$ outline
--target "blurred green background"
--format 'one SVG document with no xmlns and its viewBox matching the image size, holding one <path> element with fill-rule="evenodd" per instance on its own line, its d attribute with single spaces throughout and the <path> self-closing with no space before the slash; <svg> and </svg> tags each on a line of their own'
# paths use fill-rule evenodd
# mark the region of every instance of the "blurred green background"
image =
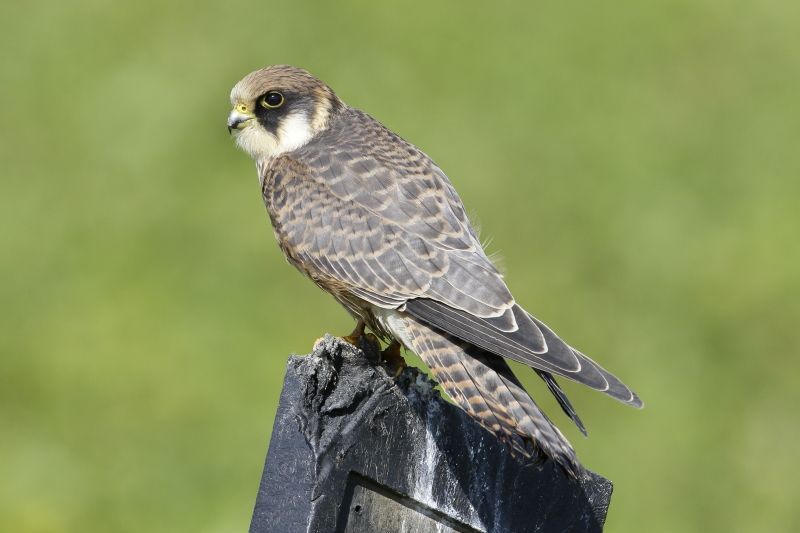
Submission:
<svg viewBox="0 0 800 533">
<path fill-rule="evenodd" d="M 544 400 L 588 466 L 616 482 L 607 531 L 800 531 L 799 389 L 800 230 L 800 4 L 790 0 L 752 2 L 694 1 L 401 3 L 353 2 L 51 2 L 4 2 L 0 8 L 2 124 L 0 164 L 0 530 L 17 532 L 227 532 L 247 530 L 288 353 L 306 353 L 325 331 L 343 334 L 353 326 L 347 314 L 282 260 L 261 203 L 253 162 L 234 148 L 225 128 L 230 87 L 247 72 L 270 63 L 302 65 L 329 83 L 347 103 L 366 110 L 429 153 L 448 173 L 502 260 L 516 298 L 576 345 L 634 386 L 648 406 L 640 413 L 575 385 L 566 386 L 591 431 L 586 441 Z M 546 396 L 542 385 L 527 372 L 523 379 L 537 398 Z"/>
</svg>

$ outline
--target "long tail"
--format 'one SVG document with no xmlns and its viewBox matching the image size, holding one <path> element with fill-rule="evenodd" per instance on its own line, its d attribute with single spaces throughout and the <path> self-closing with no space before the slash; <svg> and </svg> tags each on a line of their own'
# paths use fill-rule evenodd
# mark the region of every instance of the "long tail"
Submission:
<svg viewBox="0 0 800 533">
<path fill-rule="evenodd" d="M 443 388 L 455 403 L 515 451 L 529 458 L 537 448 L 554 460 L 572 475 L 578 475 L 582 468 L 571 445 L 563 435 L 542 412 L 521 385 L 503 359 L 436 330 L 409 316 L 405 316 L 398 337 L 427 364 Z"/>
</svg>

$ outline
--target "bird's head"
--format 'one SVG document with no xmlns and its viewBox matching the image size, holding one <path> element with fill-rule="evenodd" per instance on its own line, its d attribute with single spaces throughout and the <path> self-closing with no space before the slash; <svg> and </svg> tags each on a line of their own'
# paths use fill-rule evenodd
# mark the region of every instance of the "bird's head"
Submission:
<svg viewBox="0 0 800 533">
<path fill-rule="evenodd" d="M 233 107 L 227 121 L 228 130 L 235 137 L 237 145 L 257 161 L 268 159 L 299 148 L 307 143 L 316 135 L 326 129 L 330 120 L 344 105 L 329 87 L 303 69 L 285 65 L 275 65 L 251 72 L 235 85 L 231 92 L 230 99 Z"/>
</svg>

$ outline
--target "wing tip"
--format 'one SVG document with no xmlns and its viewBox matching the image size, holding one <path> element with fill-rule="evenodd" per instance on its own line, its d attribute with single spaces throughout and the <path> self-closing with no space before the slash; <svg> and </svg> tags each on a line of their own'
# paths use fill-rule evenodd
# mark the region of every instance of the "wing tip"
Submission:
<svg viewBox="0 0 800 533">
<path fill-rule="evenodd" d="M 644 403 L 636 393 L 615 376 L 602 369 L 601 370 L 609 382 L 610 388 L 605 393 L 624 404 L 640 410 L 644 407 Z"/>
<path fill-rule="evenodd" d="M 637 394 L 615 376 L 601 368 L 601 371 L 609 383 L 608 389 L 603 392 L 622 403 L 637 409 L 641 409 L 644 407 L 644 403 Z"/>
<path fill-rule="evenodd" d="M 570 347 L 571 351 L 579 358 L 587 362 L 597 370 L 606 382 L 605 388 L 601 389 L 598 388 L 594 389 L 606 394 L 624 404 L 639 409 L 644 408 L 644 403 L 637 394 L 618 378 L 613 374 L 602 367 L 593 360 L 575 348 Z"/>
<path fill-rule="evenodd" d="M 642 409 L 645 407 L 645 403 L 641 400 L 635 392 L 630 391 L 631 395 L 631 399 L 626 403 L 631 406 L 637 409 Z"/>
</svg>

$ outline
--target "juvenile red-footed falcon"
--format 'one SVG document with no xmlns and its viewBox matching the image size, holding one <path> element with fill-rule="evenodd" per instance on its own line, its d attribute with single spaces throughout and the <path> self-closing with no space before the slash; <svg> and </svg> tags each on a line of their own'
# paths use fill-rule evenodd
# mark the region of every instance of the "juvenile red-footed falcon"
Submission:
<svg viewBox="0 0 800 533">
<path fill-rule="evenodd" d="M 572 446 L 525 391 L 503 358 L 527 364 L 543 379 L 563 409 L 585 435 L 585 428 L 553 375 L 570 378 L 632 406 L 641 408 L 642 402 L 625 384 L 587 357 L 561 340 L 553 331 L 518 305 L 495 267 L 488 258 L 458 196 L 446 175 L 427 155 L 365 113 L 346 105 L 328 86 L 304 70 L 289 66 L 272 66 L 250 73 L 235 85 L 230 96 L 233 108 L 226 123 L 237 144 L 255 159 L 262 193 L 279 244 L 290 263 L 330 294 L 358 320 L 357 333 L 367 326 L 381 339 L 402 345 L 419 355 L 454 402 L 518 453 L 530 457 L 537 448 L 574 475 L 581 469 Z"/>
</svg>

